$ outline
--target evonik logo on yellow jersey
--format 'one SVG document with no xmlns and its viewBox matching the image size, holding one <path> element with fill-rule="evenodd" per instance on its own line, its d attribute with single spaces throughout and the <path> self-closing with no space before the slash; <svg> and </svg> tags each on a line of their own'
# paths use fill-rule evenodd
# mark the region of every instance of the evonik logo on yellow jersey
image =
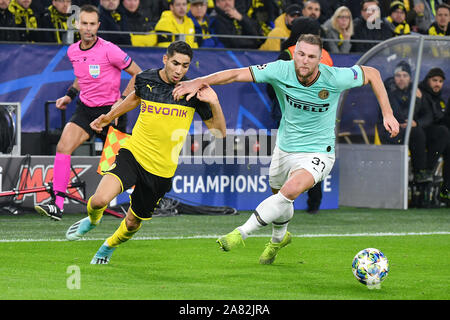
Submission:
<svg viewBox="0 0 450 320">
<path fill-rule="evenodd" d="M 170 116 L 186 118 L 187 116 L 187 110 L 184 110 L 180 108 L 174 107 L 161 106 L 153 105 L 145 101 L 141 101 L 141 113 L 145 113 L 145 112 L 163 115 L 166 116 Z"/>
</svg>

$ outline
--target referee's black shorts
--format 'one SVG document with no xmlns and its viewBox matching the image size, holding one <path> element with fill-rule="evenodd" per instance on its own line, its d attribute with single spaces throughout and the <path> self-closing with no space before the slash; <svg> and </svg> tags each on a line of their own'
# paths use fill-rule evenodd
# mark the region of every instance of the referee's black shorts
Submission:
<svg viewBox="0 0 450 320">
<path fill-rule="evenodd" d="M 120 181 L 122 188 L 122 192 L 127 190 L 133 186 L 135 187 L 130 197 L 130 208 L 135 216 L 143 220 L 147 220 L 151 219 L 154 209 L 159 201 L 166 193 L 170 191 L 172 184 L 172 179 L 160 177 L 145 170 L 136 160 L 131 152 L 127 149 L 121 148 L 118 153 L 112 166 L 108 170 L 103 172 L 105 174 L 110 174 L 115 176 Z"/>
<path fill-rule="evenodd" d="M 91 129 L 90 123 L 97 118 L 102 114 L 106 114 L 111 110 L 111 106 L 89 107 L 84 104 L 78 99 L 76 109 L 69 121 L 76 124 L 88 133 L 90 139 L 93 135 L 97 135 L 104 142 L 106 138 L 109 126 L 104 127 L 102 132 L 98 133 Z M 127 120 L 127 115 L 125 114 L 118 118 L 118 125 L 114 127 L 123 132 L 126 132 Z"/>
</svg>

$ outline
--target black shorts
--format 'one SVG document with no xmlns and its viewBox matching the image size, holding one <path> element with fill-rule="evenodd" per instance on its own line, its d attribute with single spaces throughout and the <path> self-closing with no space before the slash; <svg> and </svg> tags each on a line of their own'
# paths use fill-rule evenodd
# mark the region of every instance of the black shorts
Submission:
<svg viewBox="0 0 450 320">
<path fill-rule="evenodd" d="M 69 122 L 75 123 L 88 133 L 90 139 L 94 134 L 101 138 L 104 143 L 109 127 L 109 126 L 104 127 L 102 132 L 100 134 L 91 129 L 90 123 L 97 118 L 102 114 L 106 114 L 111 110 L 111 106 L 89 107 L 84 104 L 79 100 L 77 100 L 77 107 Z M 127 120 L 126 114 L 125 114 L 118 118 L 118 125 L 114 127 L 123 132 L 126 132 Z"/>
<path fill-rule="evenodd" d="M 151 219 L 154 209 L 159 201 L 166 193 L 170 191 L 172 184 L 172 179 L 157 176 L 145 170 L 136 160 L 131 152 L 125 148 L 121 148 L 116 156 L 114 164 L 106 171 L 103 173 L 113 175 L 120 180 L 122 188 L 122 192 L 127 190 L 133 186 L 135 186 L 130 198 L 130 208 L 135 216 L 143 220 Z"/>
</svg>

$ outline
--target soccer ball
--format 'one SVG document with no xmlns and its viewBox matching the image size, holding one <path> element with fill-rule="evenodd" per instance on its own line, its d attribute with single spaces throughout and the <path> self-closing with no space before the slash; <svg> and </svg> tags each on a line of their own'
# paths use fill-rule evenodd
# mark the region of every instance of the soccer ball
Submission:
<svg viewBox="0 0 450 320">
<path fill-rule="evenodd" d="M 377 249 L 373 248 L 367 248 L 357 253 L 353 260 L 352 265 L 352 269 L 353 273 L 357 280 L 366 285 L 371 289 L 374 288 L 380 288 L 380 283 L 387 277 L 389 270 L 389 261 L 381 251 Z"/>
</svg>

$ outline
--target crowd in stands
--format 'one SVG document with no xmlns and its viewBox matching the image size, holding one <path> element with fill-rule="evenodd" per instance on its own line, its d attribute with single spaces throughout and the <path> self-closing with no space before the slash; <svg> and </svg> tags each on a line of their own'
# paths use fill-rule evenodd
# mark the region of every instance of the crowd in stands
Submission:
<svg viewBox="0 0 450 320">
<path fill-rule="evenodd" d="M 0 27 L 23 28 L 20 30 L 0 29 L 0 41 L 71 43 L 77 40 L 76 32 L 67 32 L 63 30 L 75 30 L 76 6 L 87 4 L 99 6 L 102 37 L 119 45 L 148 46 L 166 47 L 173 41 L 179 39 L 185 40 L 194 48 L 224 48 L 254 49 L 280 51 L 282 42 L 289 38 L 294 20 L 302 16 L 317 20 L 321 26 L 321 35 L 325 42 L 325 48 L 331 53 L 365 52 L 379 42 L 393 37 L 414 33 L 443 36 L 449 36 L 450 0 L 296 0 L 0 0 Z M 38 28 L 54 29 L 57 31 L 34 31 Z"/>
</svg>

